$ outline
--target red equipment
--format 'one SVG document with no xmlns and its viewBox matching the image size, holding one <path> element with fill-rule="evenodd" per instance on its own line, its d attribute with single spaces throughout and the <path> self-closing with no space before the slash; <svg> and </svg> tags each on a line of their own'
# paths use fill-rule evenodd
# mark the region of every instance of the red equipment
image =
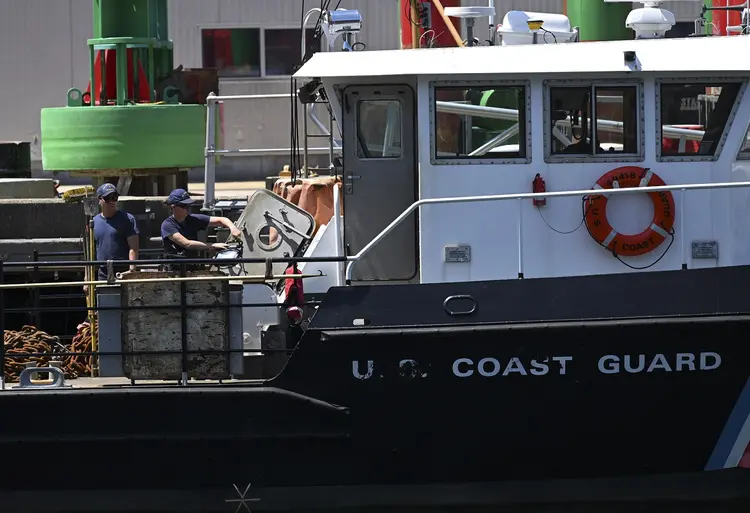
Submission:
<svg viewBox="0 0 750 513">
<path fill-rule="evenodd" d="M 532 193 L 541 193 L 546 192 L 546 185 L 545 181 L 538 172 L 532 182 Z M 546 205 L 546 198 L 536 198 L 532 200 L 535 207 L 540 207 Z"/>
<path fill-rule="evenodd" d="M 712 20 L 715 30 L 715 35 L 727 36 L 727 26 L 739 26 L 742 22 L 741 12 L 733 11 L 713 11 L 711 14 Z M 712 7 L 727 7 L 741 5 L 745 2 L 739 0 L 712 0 Z M 735 32 L 730 35 L 739 35 Z"/>
<path fill-rule="evenodd" d="M 116 81 L 116 63 L 117 55 L 115 50 L 99 50 L 96 55 L 94 66 L 94 84 L 90 84 L 86 91 L 90 99 L 90 103 L 96 105 L 101 105 L 102 81 L 102 70 L 101 59 L 104 58 L 104 72 L 106 88 L 106 95 L 107 103 L 113 104 L 117 98 Z M 151 102 L 150 95 L 148 77 L 140 61 L 138 64 L 138 92 L 134 95 L 133 60 L 133 56 L 132 49 L 127 49 L 127 70 L 128 68 L 127 94 L 128 98 L 135 98 L 138 103 Z M 94 90 L 92 95 L 92 85 Z"/>
<path fill-rule="evenodd" d="M 285 294 L 284 306 L 286 307 L 286 314 L 289 320 L 292 325 L 298 325 L 303 319 L 304 293 L 303 278 L 285 278 L 284 290 Z M 299 275 L 299 270 L 296 263 L 290 263 L 283 274 L 292 275 Z"/>
<path fill-rule="evenodd" d="M 429 17 L 421 17 L 430 20 L 431 25 L 427 30 L 420 26 L 418 33 L 420 37 L 428 30 L 435 31 L 422 39 L 422 47 L 427 47 L 430 40 L 434 38 L 434 47 L 455 47 L 456 44 L 442 17 L 441 17 L 432 1 L 422 0 L 416 0 L 418 11 L 429 6 L 430 12 Z M 401 8 L 400 20 L 401 26 L 401 36 L 402 48 L 413 48 L 412 43 L 412 26 L 411 5 L 414 0 L 399 0 Z M 444 7 L 461 7 L 461 0 L 442 0 L 441 3 Z M 417 24 L 420 24 L 420 17 L 418 13 L 417 18 L 412 21 Z M 460 28 L 454 21 L 454 25 L 460 32 Z M 418 41 L 414 47 L 419 47 Z"/>
</svg>

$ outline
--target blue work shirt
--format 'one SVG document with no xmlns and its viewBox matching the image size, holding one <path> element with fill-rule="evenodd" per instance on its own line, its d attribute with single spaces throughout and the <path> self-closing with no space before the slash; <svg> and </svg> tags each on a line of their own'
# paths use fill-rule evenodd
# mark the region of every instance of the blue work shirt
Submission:
<svg viewBox="0 0 750 513">
<path fill-rule="evenodd" d="M 182 222 L 178 222 L 173 215 L 164 220 L 161 226 L 161 236 L 163 240 L 165 254 L 170 255 L 176 255 L 183 252 L 187 258 L 197 258 L 197 251 L 188 251 L 181 246 L 173 242 L 169 237 L 174 234 L 179 233 L 189 240 L 198 240 L 198 232 L 208 229 L 210 217 L 203 214 L 189 214 Z"/>
<path fill-rule="evenodd" d="M 100 261 L 112 260 L 116 261 L 127 260 L 130 248 L 127 239 L 139 233 L 136 220 L 133 215 L 122 211 L 118 211 L 111 217 L 105 218 L 101 213 L 94 217 L 94 235 L 96 250 L 96 259 Z M 98 276 L 100 280 L 106 280 L 107 276 L 106 266 L 98 269 Z M 121 272 L 128 269 L 129 264 L 115 265 L 115 272 Z"/>
</svg>

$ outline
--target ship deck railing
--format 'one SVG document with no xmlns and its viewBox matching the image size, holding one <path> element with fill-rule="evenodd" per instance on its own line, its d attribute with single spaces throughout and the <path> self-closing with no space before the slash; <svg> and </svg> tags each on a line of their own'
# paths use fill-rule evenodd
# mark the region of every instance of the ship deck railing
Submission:
<svg viewBox="0 0 750 513">
<path fill-rule="evenodd" d="M 213 208 L 216 202 L 215 192 L 216 176 L 216 158 L 225 155 L 269 155 L 274 154 L 288 155 L 299 150 L 300 148 L 217 148 L 218 139 L 216 134 L 217 124 L 220 115 L 218 106 L 227 101 L 244 101 L 284 99 L 301 104 L 303 108 L 303 142 L 301 150 L 303 154 L 302 171 L 306 174 L 309 168 L 309 155 L 313 153 L 327 153 L 329 157 L 329 169 L 333 167 L 334 150 L 340 150 L 342 145 L 341 139 L 337 139 L 333 134 L 335 121 L 332 113 L 329 108 L 328 128 L 321 122 L 315 113 L 315 105 L 328 105 L 327 101 L 316 100 L 307 104 L 302 104 L 295 93 L 268 94 L 228 95 L 220 96 L 211 91 L 207 97 L 206 130 L 206 145 L 204 151 L 205 160 L 204 165 L 204 208 Z M 328 142 L 328 147 L 309 147 L 308 138 L 325 138 Z M 312 121 L 321 133 L 312 135 L 308 129 L 308 120 Z"/>
<path fill-rule="evenodd" d="M 146 259 L 127 261 L 126 264 L 141 268 L 168 265 L 179 270 L 179 276 L 161 277 L 128 277 L 114 273 L 115 261 L 83 260 L 45 260 L 6 262 L 0 259 L 0 339 L 4 341 L 0 348 L 0 391 L 6 388 L 5 369 L 7 359 L 27 360 L 78 357 L 114 357 L 180 355 L 182 359 L 182 376 L 178 384 L 188 385 L 188 355 L 231 355 L 235 353 L 247 353 L 247 348 L 199 349 L 189 349 L 185 325 L 190 311 L 194 309 L 237 309 L 255 307 L 284 309 L 288 306 L 282 302 L 264 303 L 227 302 L 215 305 L 189 304 L 187 300 L 187 286 L 180 287 L 179 302 L 171 304 L 157 304 L 104 306 L 93 303 L 79 306 L 48 307 L 37 304 L 32 307 L 6 304 L 6 292 L 20 289 L 34 291 L 45 288 L 75 288 L 158 283 L 225 282 L 232 284 L 259 283 L 277 284 L 284 280 L 317 278 L 325 275 L 318 273 L 306 273 L 275 274 L 273 264 L 283 263 L 290 264 L 345 262 L 345 257 L 286 257 L 282 258 L 224 258 L 220 260 L 212 258 L 180 259 Z M 8 354 L 5 347 L 6 314 L 34 314 L 38 312 L 81 313 L 85 323 L 87 315 L 112 310 L 118 311 L 139 310 L 179 310 L 183 329 L 181 333 L 181 348 L 177 350 L 121 351 L 100 351 L 94 342 L 90 351 L 71 351 L 55 337 L 58 346 L 51 353 L 27 351 Z M 71 281 L 39 281 L 20 283 L 7 283 L 6 276 L 10 272 L 21 270 L 38 273 L 47 269 L 76 271 L 81 273 L 85 269 L 96 269 L 101 267 L 108 268 L 108 281 L 86 279 Z M 266 273 L 260 274 L 189 276 L 189 271 L 199 266 L 205 269 L 215 266 L 223 268 L 233 268 L 246 264 L 264 264 Z M 288 348 L 264 348 L 262 353 L 291 352 Z M 300 307 L 315 307 L 320 301 L 305 301 Z M 50 256 L 68 256 L 67 252 L 57 252 Z M 113 381 L 119 383 L 124 377 Z M 45 256 L 37 253 L 35 257 Z"/>
<path fill-rule="evenodd" d="M 432 205 L 490 202 L 516 200 L 518 207 L 518 219 L 516 237 L 518 252 L 518 277 L 522 278 L 524 274 L 523 243 L 523 202 L 530 200 L 566 197 L 582 197 L 604 195 L 610 196 L 619 195 L 666 192 L 679 192 L 679 218 L 675 228 L 675 235 L 685 233 L 684 218 L 687 191 L 730 189 L 750 187 L 750 181 L 733 182 L 684 184 L 627 188 L 575 190 L 533 193 L 516 193 L 492 195 L 452 197 L 422 199 L 413 203 L 407 208 L 356 254 L 347 257 L 345 280 L 347 284 L 351 284 L 354 266 L 396 228 L 422 207 Z M 686 237 L 680 236 L 681 260 L 681 267 L 687 270 L 687 256 Z"/>
</svg>

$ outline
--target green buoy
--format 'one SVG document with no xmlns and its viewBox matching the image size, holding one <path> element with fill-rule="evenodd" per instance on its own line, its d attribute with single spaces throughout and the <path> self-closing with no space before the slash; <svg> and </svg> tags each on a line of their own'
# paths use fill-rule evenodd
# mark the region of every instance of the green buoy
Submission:
<svg viewBox="0 0 750 513">
<path fill-rule="evenodd" d="M 206 105 L 179 104 L 174 88 L 167 87 L 162 91 L 156 90 L 158 82 L 173 71 L 173 46 L 167 35 L 167 0 L 93 0 L 94 18 L 94 38 L 88 41 L 90 61 L 89 90 L 84 91 L 74 88 L 67 92 L 67 106 L 41 109 L 42 162 L 44 171 L 70 171 L 76 174 L 102 177 L 172 175 L 188 168 L 201 166 L 204 160 Z"/>
</svg>

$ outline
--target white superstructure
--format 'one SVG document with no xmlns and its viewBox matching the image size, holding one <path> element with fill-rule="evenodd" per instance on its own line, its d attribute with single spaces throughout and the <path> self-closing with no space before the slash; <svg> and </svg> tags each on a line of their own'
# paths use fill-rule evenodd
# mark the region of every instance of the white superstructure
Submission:
<svg viewBox="0 0 750 513">
<path fill-rule="evenodd" d="M 741 58 L 750 48 L 747 36 L 668 39 L 653 37 L 625 41 L 561 44 L 517 44 L 463 48 L 317 54 L 295 75 L 326 91 L 343 143 L 344 243 L 350 256 L 358 253 L 394 219 L 417 200 L 431 202 L 441 198 L 532 193 L 543 179 L 547 191 L 590 191 L 604 174 L 626 165 L 643 186 L 661 180 L 669 186 L 750 181 L 750 150 L 746 147 L 750 102 L 746 93 L 750 62 Z M 604 217 L 612 228 L 597 241 L 582 196 L 549 198 L 542 207 L 527 199 L 422 205 L 415 216 L 397 227 L 354 266 L 353 280 L 444 282 L 570 276 L 750 264 L 749 195 L 745 187 L 671 192 L 673 204 L 665 212 L 645 194 L 611 195 Z M 649 229 L 663 237 L 638 256 L 612 249 L 611 241 Z M 575 32 L 564 21 L 553 17 L 557 34 Z M 535 12 L 528 24 L 541 17 Z"/>
</svg>

